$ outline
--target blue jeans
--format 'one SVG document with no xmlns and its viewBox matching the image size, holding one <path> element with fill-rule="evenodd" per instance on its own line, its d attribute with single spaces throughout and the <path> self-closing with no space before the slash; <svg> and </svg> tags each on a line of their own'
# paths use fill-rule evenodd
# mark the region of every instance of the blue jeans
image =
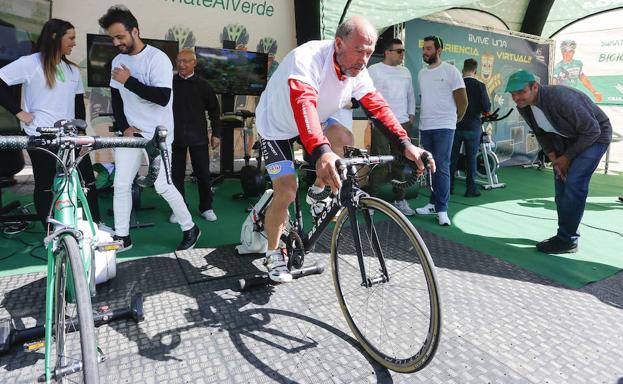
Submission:
<svg viewBox="0 0 623 384">
<path fill-rule="evenodd" d="M 590 180 L 602 157 L 608 148 L 608 144 L 594 143 L 586 149 L 572 161 L 567 173 L 566 183 L 555 176 L 555 200 L 557 208 L 558 220 L 558 228 L 557 235 L 566 241 L 578 244 L 579 235 L 577 231 L 584 212 L 585 205 L 588 193 Z"/>
<path fill-rule="evenodd" d="M 421 146 L 432 154 L 436 164 L 436 171 L 432 176 L 433 191 L 430 197 L 430 203 L 435 205 L 436 212 L 447 212 L 450 184 L 450 163 L 452 147 L 455 129 L 435 129 L 433 130 L 426 130 L 420 131 L 421 137 Z"/>
<path fill-rule="evenodd" d="M 458 167 L 457 165 L 460 152 L 461 144 L 464 143 L 465 147 L 465 162 L 466 188 L 466 192 L 474 192 L 477 188 L 475 181 L 477 164 L 476 159 L 480 144 L 480 139 L 481 131 L 479 126 L 477 130 L 457 130 L 455 133 L 452 149 L 451 160 L 451 186 L 454 186 L 454 177 Z"/>
</svg>

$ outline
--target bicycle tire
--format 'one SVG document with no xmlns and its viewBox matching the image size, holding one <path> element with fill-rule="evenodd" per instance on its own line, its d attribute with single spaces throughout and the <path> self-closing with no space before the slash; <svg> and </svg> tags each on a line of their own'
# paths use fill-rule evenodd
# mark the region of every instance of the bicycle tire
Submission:
<svg viewBox="0 0 623 384">
<path fill-rule="evenodd" d="M 92 308 L 89 288 L 85 277 L 84 268 L 77 241 L 73 236 L 65 235 L 60 242 L 56 265 L 56 273 L 55 286 L 56 298 L 54 319 L 55 351 L 55 360 L 53 369 L 56 374 L 62 367 L 75 366 L 76 362 L 81 362 L 81 378 L 77 373 L 55 376 L 57 382 L 66 383 L 81 379 L 84 384 L 97 384 L 99 380 L 97 350 Z M 74 289 L 74 303 L 68 301 L 67 290 L 68 274 L 67 263 L 70 267 Z M 69 309 L 77 311 L 78 327 L 74 322 L 75 316 L 67 314 Z"/>
<path fill-rule="evenodd" d="M 363 260 L 368 275 L 377 273 L 373 266 L 381 267 L 378 257 L 373 254 L 373 248 L 376 243 L 382 251 L 390 280 L 367 288 L 363 285 L 354 241 L 350 245 L 348 236 L 354 237 L 348 210 L 344 209 L 338 217 L 333 232 L 331 243 L 331 256 L 332 274 L 338 301 L 349 327 L 365 351 L 377 362 L 390 370 L 402 373 L 416 372 L 426 366 L 432 359 L 439 344 L 441 329 L 441 306 L 432 259 L 425 244 L 416 229 L 395 207 L 384 201 L 371 197 L 362 197 L 356 209 L 357 226 L 361 233 Z M 424 309 L 418 309 L 414 315 L 405 316 L 405 312 L 419 302 Z M 398 249 L 400 241 L 395 238 L 400 233 L 404 234 L 402 241 L 406 246 L 405 250 Z M 357 299 L 355 295 L 368 293 L 368 297 L 363 300 Z M 397 309 L 396 314 L 389 309 L 392 304 Z M 366 223 L 365 214 L 369 217 L 370 224 Z M 367 247 L 370 251 L 368 258 L 365 253 Z M 381 241 L 388 241 L 383 249 Z M 426 295 L 419 294 L 425 289 Z M 389 340 L 389 350 L 385 344 Z M 416 268 L 410 268 L 409 262 Z M 354 272 L 352 277 L 348 272 Z"/>
</svg>

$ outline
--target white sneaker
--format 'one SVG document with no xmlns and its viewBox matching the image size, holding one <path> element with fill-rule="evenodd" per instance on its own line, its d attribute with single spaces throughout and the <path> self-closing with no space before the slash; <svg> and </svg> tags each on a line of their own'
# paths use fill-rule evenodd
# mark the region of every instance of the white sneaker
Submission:
<svg viewBox="0 0 623 384">
<path fill-rule="evenodd" d="M 172 213 L 169 218 L 169 222 L 173 224 L 177 224 L 178 222 L 178 221 L 174 213 Z"/>
<path fill-rule="evenodd" d="M 310 210 L 311 214 L 314 219 L 318 216 L 324 211 L 325 207 L 331 203 L 331 199 L 332 198 L 328 197 L 322 200 L 317 200 L 309 195 L 311 188 L 310 188 L 306 196 L 306 201 L 310 206 Z"/>
<path fill-rule="evenodd" d="M 434 214 L 436 213 L 434 204 L 428 203 L 430 204 L 425 205 L 424 207 L 418 208 L 415 210 L 417 214 L 422 215 L 427 215 Z"/>
<path fill-rule="evenodd" d="M 263 264 L 267 269 L 270 280 L 280 283 L 284 283 L 291 282 L 293 278 L 290 272 L 287 267 L 287 260 L 282 250 L 277 250 L 275 251 L 268 251 Z"/>
<path fill-rule="evenodd" d="M 98 223 L 97 222 L 98 229 L 110 234 L 114 236 L 115 232 L 113 229 L 102 222 Z"/>
<path fill-rule="evenodd" d="M 393 205 L 402 213 L 406 216 L 410 216 L 415 214 L 415 212 L 409 205 L 407 201 L 403 199 L 403 200 L 398 201 L 394 201 Z"/>
<path fill-rule="evenodd" d="M 450 226 L 451 224 L 451 222 L 448 216 L 447 212 L 438 212 L 437 215 L 438 215 L 438 219 L 439 225 L 444 226 Z"/>
<path fill-rule="evenodd" d="M 202 213 L 203 218 L 208 221 L 212 221 L 212 222 L 217 220 L 217 217 L 215 213 L 212 209 L 210 209 L 203 212 Z"/>
</svg>

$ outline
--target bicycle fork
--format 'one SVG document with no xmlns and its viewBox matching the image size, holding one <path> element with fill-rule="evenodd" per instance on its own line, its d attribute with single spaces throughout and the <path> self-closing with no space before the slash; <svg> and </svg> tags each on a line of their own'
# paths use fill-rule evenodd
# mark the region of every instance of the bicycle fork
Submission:
<svg viewBox="0 0 623 384">
<path fill-rule="evenodd" d="M 364 260 L 363 249 L 361 241 L 361 235 L 356 215 L 356 209 L 353 204 L 349 204 L 348 206 L 350 222 L 354 240 L 362 281 L 361 285 L 368 288 L 372 287 L 379 284 L 388 282 L 390 279 L 387 270 L 384 257 L 380 246 L 378 236 L 374 227 L 370 213 L 367 209 L 363 208 L 363 214 L 367 233 L 368 232 L 371 243 L 372 250 L 378 259 L 381 275 L 370 277 L 366 271 Z"/>
</svg>

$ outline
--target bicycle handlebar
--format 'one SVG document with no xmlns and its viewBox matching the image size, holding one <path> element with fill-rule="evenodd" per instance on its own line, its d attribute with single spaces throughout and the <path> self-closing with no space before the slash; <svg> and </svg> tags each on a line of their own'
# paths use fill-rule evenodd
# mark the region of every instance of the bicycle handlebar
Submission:
<svg viewBox="0 0 623 384">
<path fill-rule="evenodd" d="M 499 108 L 497 108 L 494 112 L 487 116 L 485 116 L 481 117 L 481 124 L 487 122 L 493 122 L 500 121 L 505 119 L 512 113 L 513 109 L 514 108 L 510 108 L 508 112 L 504 115 L 501 117 L 498 116 Z"/>
<path fill-rule="evenodd" d="M 171 179 L 169 165 L 169 156 L 166 143 L 167 129 L 162 126 L 158 126 L 152 139 L 141 138 L 119 137 L 78 136 L 73 129 L 80 128 L 80 120 L 63 120 L 54 127 L 40 127 L 36 130 L 43 134 L 39 136 L 0 136 L 0 150 L 44 148 L 50 150 L 60 149 L 89 148 L 95 150 L 107 148 L 144 148 L 148 155 L 149 162 L 148 175 L 137 178 L 137 184 L 142 187 L 147 187 L 153 185 L 159 173 L 161 160 L 159 154 L 165 159 L 164 165 L 167 182 L 171 185 Z"/>
</svg>

